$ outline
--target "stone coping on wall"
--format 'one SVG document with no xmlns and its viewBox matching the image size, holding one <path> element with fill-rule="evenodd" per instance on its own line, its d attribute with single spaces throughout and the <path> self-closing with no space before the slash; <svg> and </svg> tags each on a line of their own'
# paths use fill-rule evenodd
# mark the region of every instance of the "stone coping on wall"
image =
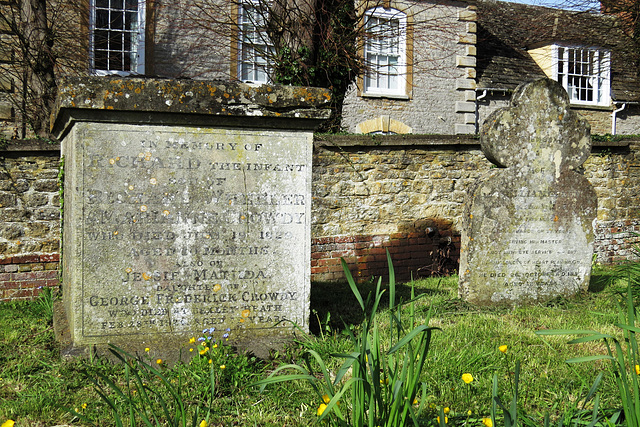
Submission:
<svg viewBox="0 0 640 427">
<path fill-rule="evenodd" d="M 344 135 L 316 134 L 314 140 L 315 146 L 331 148 L 331 146 L 350 147 L 360 146 L 365 147 L 414 146 L 476 146 L 480 145 L 478 137 L 474 136 L 442 135 L 420 135 L 416 134 L 406 135 Z M 5 152 L 9 153 L 18 152 L 60 152 L 60 146 L 59 142 L 52 142 L 45 140 L 29 139 L 27 140 L 10 140 L 6 146 L 0 148 L 0 153 Z M 615 141 L 592 141 L 592 146 L 598 148 L 615 147 L 619 148 L 627 147 L 633 142 L 640 142 L 640 137 L 635 138 L 626 138 Z"/>
<path fill-rule="evenodd" d="M 52 134 L 61 139 L 74 121 L 95 121 L 116 123 L 180 125 L 188 122 L 190 126 L 231 125 L 246 127 L 281 128 L 283 119 L 290 119 L 286 127 L 300 129 L 313 129 L 330 116 L 330 90 L 320 88 L 276 85 L 252 85 L 238 82 L 220 81 L 131 78 L 79 77 L 64 79 L 59 86 L 57 101 L 52 115 Z"/>
<path fill-rule="evenodd" d="M 474 148 L 479 148 L 480 142 L 478 135 L 424 135 L 420 134 L 398 135 L 357 134 L 347 135 L 316 134 L 315 139 L 316 146 L 331 148 L 331 146 L 344 147 L 361 147 L 420 146 L 468 146 Z M 592 140 L 592 147 L 628 147 L 631 142 L 640 142 L 640 137 L 635 138 L 627 138 L 611 141 L 600 141 Z"/>
<path fill-rule="evenodd" d="M 60 152 L 60 143 L 58 142 L 40 139 L 27 139 L 25 140 L 9 140 L 7 144 L 0 148 L 0 152 Z"/>
</svg>

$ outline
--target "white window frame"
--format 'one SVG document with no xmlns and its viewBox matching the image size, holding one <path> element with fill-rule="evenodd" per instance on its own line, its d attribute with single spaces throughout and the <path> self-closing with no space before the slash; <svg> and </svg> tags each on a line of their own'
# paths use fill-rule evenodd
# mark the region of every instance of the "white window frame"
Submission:
<svg viewBox="0 0 640 427">
<path fill-rule="evenodd" d="M 571 104 L 577 105 L 610 107 L 611 103 L 610 93 L 611 55 L 609 50 L 592 47 L 588 47 L 572 45 L 553 44 L 553 78 L 560 83 L 568 92 Z"/>
<path fill-rule="evenodd" d="M 406 96 L 407 78 L 407 15 L 399 10 L 378 7 L 365 11 L 365 27 L 366 31 L 364 45 L 364 57 L 366 69 L 363 81 L 363 94 L 378 96 Z M 385 22 L 397 22 L 396 34 L 388 34 L 389 29 L 379 24 Z M 395 59 L 395 65 L 391 59 Z"/>
<path fill-rule="evenodd" d="M 97 75 L 118 75 L 125 76 L 145 73 L 145 25 L 146 7 L 145 0 L 137 0 L 137 12 L 129 9 L 128 13 L 126 8 L 127 0 L 90 0 L 89 33 L 89 49 L 90 69 L 92 74 Z M 97 28 L 98 23 L 97 14 L 107 12 L 122 12 L 123 16 L 123 27 L 126 26 L 127 14 L 135 13 L 137 21 L 136 26 L 130 29 L 114 29 L 113 32 L 120 32 L 122 36 L 121 49 L 114 49 L 113 52 L 119 52 L 123 55 L 129 54 L 129 70 L 123 70 L 124 66 L 117 67 L 109 63 L 106 67 L 98 67 L 96 56 L 97 51 L 96 32 L 101 30 L 104 31 L 109 31 L 110 27 L 105 27 Z M 130 50 L 125 50 L 125 37 L 130 36 Z M 102 52 L 108 53 L 112 51 L 111 46 L 107 45 L 106 49 L 98 49 Z M 116 7 L 118 2 L 122 2 L 122 8 Z M 107 2 L 109 6 L 105 7 L 100 3 Z"/>
<path fill-rule="evenodd" d="M 238 8 L 238 60 L 237 75 L 239 80 L 245 82 L 262 84 L 271 82 L 271 75 L 272 69 L 268 59 L 273 52 L 273 45 L 264 26 L 265 15 L 258 13 L 255 7 L 264 6 L 264 2 L 250 1 L 243 1 Z"/>
</svg>

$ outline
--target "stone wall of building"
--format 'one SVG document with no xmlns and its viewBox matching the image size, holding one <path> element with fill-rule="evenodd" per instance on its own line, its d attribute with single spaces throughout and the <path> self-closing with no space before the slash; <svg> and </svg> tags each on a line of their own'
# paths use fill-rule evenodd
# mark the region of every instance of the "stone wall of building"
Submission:
<svg viewBox="0 0 640 427">
<path fill-rule="evenodd" d="M 638 135 L 640 132 L 640 105 L 635 104 L 635 105 L 626 104 L 624 109 L 616 113 L 616 134 L 625 135 Z M 618 108 L 622 108 L 622 105 L 618 104 Z"/>
<path fill-rule="evenodd" d="M 151 10 L 153 15 L 147 35 L 146 74 L 163 78 L 230 79 L 231 48 L 230 33 L 232 28 L 221 27 L 216 22 L 234 21 L 235 12 L 234 2 L 218 1 L 207 2 L 207 13 L 200 8 L 194 7 L 194 3 L 188 0 L 154 2 Z"/>
<path fill-rule="evenodd" d="M 386 251 L 391 254 L 399 279 L 457 272 L 461 211 L 468 186 L 493 166 L 484 158 L 477 139 L 469 137 L 412 135 L 368 136 L 317 137 L 314 150 L 311 271 L 314 282 L 344 279 L 340 258 L 345 259 L 359 281 L 387 274 Z M 58 147 L 38 144 L 16 150 L 11 147 L 1 153 L 0 194 L 0 300 L 29 298 L 37 294 L 40 286 L 56 286 L 59 248 Z M 633 245 L 640 242 L 636 233 L 640 233 L 640 140 L 623 140 L 618 142 L 597 143 L 584 167 L 584 173 L 594 187 L 599 198 L 595 250 L 598 262 L 611 263 L 634 257 Z"/>
<path fill-rule="evenodd" d="M 343 109 L 343 124 L 346 130 L 353 133 L 386 132 L 384 127 L 371 128 L 370 123 L 385 122 L 399 123 L 396 127 L 391 126 L 390 131 L 396 133 L 435 133 L 439 134 L 474 133 L 475 89 L 475 48 L 476 38 L 475 7 L 456 1 L 434 3 L 426 2 L 392 1 L 391 7 L 407 13 L 413 21 L 408 23 L 407 38 L 407 75 L 405 95 L 388 95 L 368 94 L 363 91 L 363 82 L 360 78 L 347 94 Z"/>
<path fill-rule="evenodd" d="M 590 109 L 582 108 L 574 108 L 578 113 L 588 121 L 591 126 L 591 133 L 595 135 L 603 135 L 612 133 L 612 122 L 611 109 L 607 110 Z M 638 133 L 637 127 L 635 133 Z"/>
</svg>

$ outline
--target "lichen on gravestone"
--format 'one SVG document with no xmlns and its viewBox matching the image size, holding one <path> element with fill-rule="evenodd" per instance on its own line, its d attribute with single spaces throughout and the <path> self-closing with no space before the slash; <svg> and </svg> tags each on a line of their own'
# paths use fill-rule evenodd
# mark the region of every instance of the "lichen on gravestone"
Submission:
<svg viewBox="0 0 640 427">
<path fill-rule="evenodd" d="M 459 293 L 461 298 L 476 305 L 515 305 L 544 301 L 561 296 L 572 296 L 587 288 L 590 276 L 597 202 L 596 194 L 589 182 L 578 170 L 591 152 L 590 125 L 570 109 L 568 95 L 556 81 L 542 79 L 519 87 L 515 92 L 509 107 L 497 110 L 486 119 L 481 131 L 481 145 L 486 157 L 498 167 L 490 172 L 469 188 L 464 210 L 461 249 Z"/>
</svg>

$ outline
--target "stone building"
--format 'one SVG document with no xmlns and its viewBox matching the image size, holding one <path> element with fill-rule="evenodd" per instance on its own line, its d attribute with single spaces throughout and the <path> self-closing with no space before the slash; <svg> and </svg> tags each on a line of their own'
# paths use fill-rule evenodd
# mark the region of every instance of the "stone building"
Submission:
<svg viewBox="0 0 640 427">
<path fill-rule="evenodd" d="M 346 94 L 343 110 L 343 128 L 350 133 L 435 134 L 475 134 L 479 124 L 495 107 L 503 106 L 518 83 L 545 76 L 561 81 L 570 94 L 574 107 L 590 120 L 595 134 L 640 134 L 640 85 L 623 20 L 613 15 L 569 11 L 490 0 L 369 0 L 360 3 L 358 12 L 363 20 L 363 39 L 357 43 L 366 68 Z M 274 51 L 265 28 L 265 17 L 260 8 L 261 0 L 171 2 L 160 0 L 91 0 L 69 8 L 57 52 L 59 74 L 119 76 L 144 75 L 162 78 L 180 78 L 238 80 L 254 84 L 270 83 L 269 53 Z M 0 78 L 0 129 L 5 138 L 26 137 L 19 114 L 22 91 L 18 73 L 3 72 Z M 0 27 L 0 69 L 9 70 L 18 57 L 2 41 L 11 39 L 10 28 Z"/>
<path fill-rule="evenodd" d="M 485 159 L 475 136 L 478 126 L 490 112 L 505 104 L 518 83 L 545 76 L 559 79 L 570 93 L 574 108 L 590 120 L 594 134 L 640 134 L 640 93 L 635 64 L 626 53 L 627 36 L 614 17 L 485 0 L 383 0 L 362 12 L 371 24 L 371 40 L 362 40 L 362 54 L 369 65 L 347 93 L 343 110 L 343 127 L 350 133 L 366 135 L 326 136 L 317 139 L 314 149 L 311 279 L 332 281 L 343 277 L 339 258 L 344 257 L 361 280 L 386 272 L 386 250 L 391 251 L 400 279 L 456 271 L 459 254 L 460 218 L 467 187 L 492 165 Z M 91 74 L 114 78 L 136 75 L 172 78 L 240 80 L 252 85 L 269 83 L 269 65 L 262 53 L 271 49 L 252 0 L 247 0 L 240 7 L 205 10 L 184 8 L 188 1 L 142 0 L 89 0 L 89 10 L 74 11 L 70 19 L 82 29 L 76 35 L 75 62 L 62 70 L 69 74 Z M 60 147 L 46 143 L 26 144 L 14 143 L 0 155 L 0 299 L 33 297 L 38 287 L 54 285 L 59 229 L 58 219 L 59 197 L 54 184 Z M 632 257 L 633 233 L 640 232 L 640 141 L 633 139 L 618 141 L 595 141 L 592 155 L 585 165 L 585 174 L 594 186 L 599 197 L 596 249 L 599 261 L 610 262 Z M 9 97 L 20 94 L 19 84 L 0 77 L 0 133 L 10 139 L 22 125 Z M 205 23 L 215 18 L 233 20 L 228 34 L 208 32 Z M 13 56 L 0 51 L 0 67 L 10 67 Z"/>
<path fill-rule="evenodd" d="M 478 13 L 477 66 L 477 98 L 479 123 L 483 121 L 489 113 L 499 107 L 505 106 L 516 86 L 524 81 L 547 77 L 560 81 L 569 94 L 572 106 L 591 123 L 592 134 L 638 134 L 640 130 L 640 81 L 638 77 L 637 54 L 625 23 L 614 15 L 570 11 L 488 0 L 477 2 Z"/>
</svg>

